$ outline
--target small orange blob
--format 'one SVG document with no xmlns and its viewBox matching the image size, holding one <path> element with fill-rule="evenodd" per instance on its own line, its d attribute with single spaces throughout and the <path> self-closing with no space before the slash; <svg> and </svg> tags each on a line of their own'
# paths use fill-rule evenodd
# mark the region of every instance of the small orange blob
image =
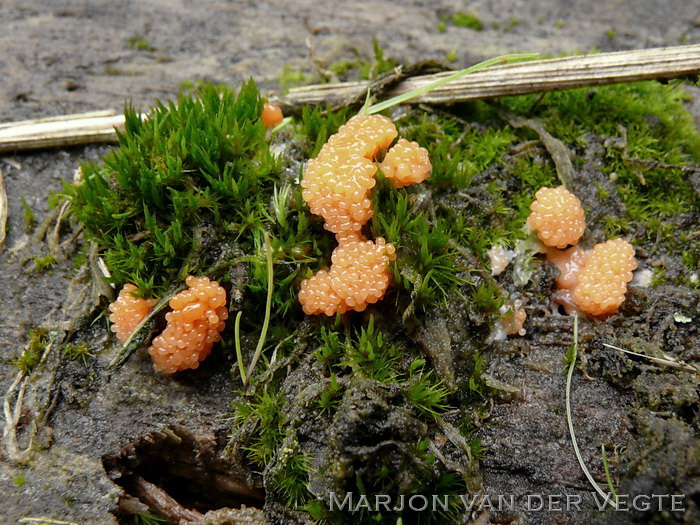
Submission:
<svg viewBox="0 0 700 525">
<path fill-rule="evenodd" d="M 124 343 L 129 337 L 138 325 L 151 311 L 157 302 L 156 299 L 145 299 L 137 297 L 138 289 L 134 284 L 125 284 L 119 294 L 117 300 L 109 305 L 110 314 L 109 319 L 112 324 L 111 329 L 116 335 L 120 342 Z"/>
<path fill-rule="evenodd" d="M 562 249 L 568 246 L 577 244 L 585 229 L 585 215 L 579 199 L 563 186 L 555 188 L 542 187 L 536 193 L 536 199 L 530 206 L 532 212 L 527 220 L 528 226 L 537 232 L 537 236 L 545 245 Z"/>
<path fill-rule="evenodd" d="M 526 311 L 521 306 L 520 302 L 516 301 L 511 308 L 506 308 L 506 313 L 499 320 L 503 329 L 507 335 L 512 335 L 517 334 L 522 336 L 526 334 L 524 326 L 527 316 Z"/>
<path fill-rule="evenodd" d="M 429 177 L 432 168 L 427 149 L 422 147 L 416 142 L 410 142 L 402 137 L 387 153 L 381 165 L 381 169 L 385 176 L 393 181 L 396 188 L 399 188 L 413 184 L 422 182 Z"/>
<path fill-rule="evenodd" d="M 573 292 L 573 298 L 576 305 L 587 314 L 594 316 L 602 316 L 614 313 L 624 301 L 628 282 L 632 281 L 632 273 L 637 267 L 634 249 L 630 243 L 622 239 L 613 239 L 595 246 L 583 268 L 578 276 L 578 282 Z"/>
<path fill-rule="evenodd" d="M 189 288 L 171 298 L 169 304 L 173 310 L 166 315 L 167 325 L 163 333 L 156 337 L 148 351 L 153 360 L 155 369 L 160 372 L 171 373 L 188 369 L 195 369 L 209 355 L 214 344 L 220 340 L 220 333 L 225 327 L 225 321 L 228 317 L 228 311 L 225 306 L 226 298 L 225 290 L 215 281 L 211 281 L 206 277 L 187 276 L 186 283 Z"/>
<path fill-rule="evenodd" d="M 278 125 L 283 121 L 283 114 L 281 108 L 277 105 L 265 102 L 263 106 L 263 110 L 261 115 L 261 119 L 264 125 L 269 129 L 273 128 Z"/>
</svg>

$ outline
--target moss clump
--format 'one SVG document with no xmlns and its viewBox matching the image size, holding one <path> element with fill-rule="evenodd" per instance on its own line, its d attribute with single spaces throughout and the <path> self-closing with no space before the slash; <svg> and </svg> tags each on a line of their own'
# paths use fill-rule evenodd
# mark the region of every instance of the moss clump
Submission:
<svg viewBox="0 0 700 525">
<path fill-rule="evenodd" d="M 135 49 L 139 51 L 154 51 L 157 49 L 152 46 L 150 42 L 146 39 L 142 37 L 135 37 L 128 40 L 128 44 L 130 48 Z"/>
<path fill-rule="evenodd" d="M 39 272 L 43 272 L 47 270 L 57 263 L 56 257 L 52 254 L 49 254 L 41 256 L 35 256 L 32 258 L 35 264 L 34 267 L 35 271 Z"/>
<path fill-rule="evenodd" d="M 90 345 L 86 343 L 76 343 L 74 344 L 67 344 L 62 347 L 62 352 L 64 356 L 70 360 L 80 362 L 83 366 L 87 365 L 88 358 L 95 356 L 91 351 Z"/>
<path fill-rule="evenodd" d="M 356 79 L 358 78 L 368 80 L 389 71 L 398 66 L 398 62 L 391 57 L 387 57 L 385 51 L 379 44 L 375 37 L 373 40 L 373 52 L 371 58 L 364 57 L 358 53 L 356 57 L 352 60 L 343 60 L 330 65 L 329 69 L 341 78 L 346 79 Z"/>
<path fill-rule="evenodd" d="M 475 14 L 467 12 L 458 12 L 453 15 L 451 20 L 455 26 L 468 28 L 473 29 L 481 32 L 484 28 L 483 22 Z"/>
<path fill-rule="evenodd" d="M 24 474 L 25 473 L 19 473 L 13 480 L 14 484 L 18 487 L 23 487 L 26 483 L 26 478 Z"/>
<path fill-rule="evenodd" d="M 25 225 L 27 230 L 31 230 L 35 226 L 36 222 L 36 218 L 35 214 L 31 208 L 30 208 L 25 199 L 23 195 L 21 198 L 22 207 L 23 207 Z"/>
<path fill-rule="evenodd" d="M 120 147 L 104 158 L 104 166 L 88 164 L 82 166 L 84 180 L 79 185 L 66 186 L 65 193 L 72 204 L 71 211 L 84 226 L 89 236 L 98 241 L 115 283 L 133 282 L 146 294 L 160 293 L 178 276 L 199 270 L 203 264 L 187 258 L 191 251 L 201 251 L 207 242 L 205 229 L 215 227 L 219 236 L 226 230 L 230 237 L 245 235 L 263 220 L 264 210 L 258 198 L 262 192 L 271 190 L 281 168 L 265 140 L 265 129 L 259 118 L 262 107 L 262 101 L 254 84 L 249 81 L 238 93 L 218 91 L 212 87 L 205 88 L 194 98 L 182 95 L 176 104 L 158 104 L 145 120 L 132 108 L 126 108 L 125 132 L 119 134 Z"/>
<path fill-rule="evenodd" d="M 39 362 L 46 348 L 50 341 L 48 330 L 44 328 L 36 328 L 28 332 L 29 340 L 22 354 L 16 356 L 11 363 L 18 369 L 25 374 L 30 374 Z"/>
<path fill-rule="evenodd" d="M 700 138 L 692 117 L 684 106 L 687 96 L 681 86 L 648 82 L 597 88 L 593 90 L 581 89 L 549 94 L 537 105 L 535 96 L 520 97 L 506 100 L 506 106 L 511 110 L 541 119 L 550 133 L 571 145 L 578 169 L 587 169 L 585 155 L 595 147 L 600 148 L 600 177 L 591 181 L 598 187 L 597 198 L 590 200 L 590 206 L 608 210 L 602 218 L 608 235 L 632 238 L 637 245 L 648 245 L 649 255 L 656 255 L 662 251 L 674 256 L 686 253 L 683 261 L 685 268 L 691 272 L 697 269 L 691 254 L 698 250 L 699 239 L 688 232 L 700 208 L 700 193 L 692 181 L 694 171 L 686 166 L 700 160 Z M 685 276 L 679 276 L 677 282 L 681 282 Z"/>
</svg>

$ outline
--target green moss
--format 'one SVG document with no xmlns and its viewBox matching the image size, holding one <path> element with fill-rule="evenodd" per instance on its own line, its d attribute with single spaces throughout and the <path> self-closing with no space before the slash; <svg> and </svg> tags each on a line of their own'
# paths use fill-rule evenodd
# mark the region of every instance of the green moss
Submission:
<svg viewBox="0 0 700 525">
<path fill-rule="evenodd" d="M 596 196 L 597 194 L 598 199 L 602 202 L 606 201 L 609 196 L 609 193 L 607 188 L 597 183 L 596 182 L 597 191 Z"/>
<path fill-rule="evenodd" d="M 690 162 L 697 162 L 700 158 L 700 139 L 692 117 L 683 105 L 688 95 L 677 85 L 665 85 L 655 82 L 646 82 L 587 89 L 573 90 L 549 94 L 530 111 L 538 97 L 529 96 L 506 99 L 506 106 L 512 111 L 541 119 L 551 134 L 567 142 L 576 154 L 586 148 L 590 136 L 600 136 L 605 148 L 605 156 L 602 173 L 612 181 L 616 196 L 625 206 L 604 219 L 606 231 L 611 236 L 632 236 L 640 243 L 653 239 L 656 243 L 649 247 L 655 251 L 660 249 L 672 253 L 680 253 L 690 248 L 676 233 L 679 223 L 700 208 L 700 198 L 683 169 Z M 598 198 L 603 202 L 609 199 L 609 191 L 599 186 Z M 691 251 L 700 240 L 689 239 Z"/>
<path fill-rule="evenodd" d="M 131 71 L 115 67 L 116 66 L 108 65 L 104 69 L 105 74 L 109 76 L 137 76 L 141 74 L 140 72 Z"/>
<path fill-rule="evenodd" d="M 67 357 L 68 359 L 79 362 L 83 365 L 87 365 L 87 361 L 89 357 L 94 357 L 90 347 L 87 343 L 79 343 L 77 344 L 68 344 L 63 346 L 62 351 L 63 355 Z"/>
<path fill-rule="evenodd" d="M 386 341 L 381 332 L 375 328 L 374 317 L 371 317 L 367 327 L 361 327 L 356 343 L 346 345 L 343 360 L 338 366 L 351 368 L 353 373 L 362 375 L 380 382 L 395 382 L 397 378 L 396 367 L 403 353 L 401 348 Z"/>
<path fill-rule="evenodd" d="M 52 254 L 48 254 L 43 256 L 35 256 L 32 258 L 35 264 L 35 270 L 38 272 L 43 272 L 45 271 L 57 263 L 56 257 Z"/>
<path fill-rule="evenodd" d="M 425 372 L 425 361 L 422 359 L 416 359 L 411 364 L 408 371 L 409 377 L 406 383 L 404 392 L 407 400 L 420 411 L 430 414 L 435 414 L 443 412 L 449 408 L 446 403 L 446 399 L 448 395 L 448 390 L 432 377 L 432 371 Z"/>
<path fill-rule="evenodd" d="M 252 433 L 252 439 L 246 448 L 248 457 L 252 464 L 258 467 L 264 467 L 272 460 L 285 437 L 284 419 L 284 398 L 278 394 L 266 391 L 252 399 L 236 403 L 234 415 L 234 428 L 252 423 L 256 427 L 256 431 Z"/>
<path fill-rule="evenodd" d="M 511 30 L 518 25 L 519 25 L 520 21 L 517 17 L 513 17 L 506 26 L 505 25 L 502 31 L 507 32 Z"/>
<path fill-rule="evenodd" d="M 482 22 L 475 14 L 467 12 L 457 12 L 452 16 L 452 21 L 455 26 L 468 28 L 480 31 L 484 29 L 484 26 Z"/>
<path fill-rule="evenodd" d="M 29 340 L 22 354 L 17 356 L 11 363 L 22 372 L 26 374 L 30 374 L 40 360 L 50 340 L 49 334 L 47 330 L 43 328 L 36 328 L 28 332 Z"/>
<path fill-rule="evenodd" d="M 26 483 L 26 478 L 24 474 L 25 473 L 19 473 L 13 480 L 14 484 L 18 487 L 23 487 Z"/>
<path fill-rule="evenodd" d="M 289 506 L 296 507 L 301 505 L 307 502 L 311 496 L 308 489 L 309 475 L 311 469 L 311 465 L 309 456 L 292 449 L 282 451 L 282 460 L 277 466 L 276 471 L 272 474 L 269 486 L 272 490 L 283 498 Z"/>
<path fill-rule="evenodd" d="M 88 236 L 99 243 L 115 283 L 132 282 L 147 294 L 159 293 L 175 279 L 204 266 L 205 262 L 188 259 L 188 254 L 202 250 L 205 231 L 212 228 L 239 236 L 259 231 L 264 220 L 264 207 L 258 197 L 264 192 L 270 192 L 280 166 L 265 140 L 265 130 L 259 117 L 263 105 L 255 85 L 251 82 L 242 87 L 239 94 L 208 87 L 194 97 L 182 95 L 177 104 L 158 104 L 147 119 L 142 120 L 135 109 L 126 108 L 126 130 L 119 134 L 120 148 L 104 158 L 104 166 L 86 164 L 82 166 L 84 177 L 82 184 L 65 186 L 65 194 L 72 204 L 71 212 L 84 225 Z"/>
<path fill-rule="evenodd" d="M 134 525 L 159 525 L 167 522 L 167 520 L 150 513 L 146 514 L 134 514 L 124 518 L 124 520 L 120 519 L 120 523 L 124 523 L 126 524 L 131 523 Z"/>
<path fill-rule="evenodd" d="M 137 37 L 128 39 L 128 44 L 130 48 L 135 49 L 141 51 L 154 51 L 157 49 L 151 45 L 149 41 L 142 37 Z"/>
<path fill-rule="evenodd" d="M 307 82 L 307 75 L 299 69 L 295 68 L 289 64 L 286 64 L 278 76 L 277 81 L 284 93 L 286 92 L 291 88 L 306 84 Z"/>
<path fill-rule="evenodd" d="M 327 388 L 323 390 L 318 400 L 318 405 L 322 413 L 327 411 L 331 413 L 336 409 L 339 402 L 339 398 L 341 393 L 341 388 L 338 382 L 337 374 L 331 372 L 329 383 Z"/>
<path fill-rule="evenodd" d="M 347 109 L 335 112 L 328 106 L 324 107 L 318 106 L 311 108 L 305 106 L 302 109 L 301 122 L 298 130 L 301 139 L 308 143 L 310 146 L 305 152 L 307 156 L 311 158 L 316 156 L 329 137 L 338 131 L 338 128 L 346 122 L 351 115 Z"/>
<path fill-rule="evenodd" d="M 649 285 L 653 287 L 661 285 L 665 283 L 666 279 L 665 274 L 666 272 L 664 268 L 660 266 L 653 268 L 653 274 Z"/>
<path fill-rule="evenodd" d="M 429 452 L 436 422 L 454 405 L 470 414 L 472 400 L 491 393 L 483 378 L 486 333 L 505 305 L 502 289 L 487 276 L 487 250 L 496 244 L 512 245 L 527 235 L 523 228 L 534 194 L 540 187 L 559 185 L 555 166 L 530 129 L 514 129 L 501 118 L 502 110 L 542 120 L 549 133 L 567 143 L 580 173 L 590 151 L 603 151 L 586 205 L 623 203 L 597 225 L 609 235 L 626 235 L 650 253 L 673 246 L 687 276 L 698 269 L 699 237 L 673 226 L 698 216 L 698 198 L 681 167 L 697 159 L 700 140 L 683 106 L 683 95 L 669 86 L 647 83 L 508 99 L 499 104 L 475 102 L 432 113 L 407 109 L 397 121 L 400 135 L 429 149 L 434 172 L 424 184 L 397 190 L 380 175 L 371 199 L 375 216 L 364 232 L 370 237 L 383 236 L 397 247 L 397 260 L 392 264 L 393 284 L 385 299 L 363 312 L 330 319 L 303 316 L 297 298 L 300 281 L 325 266 L 336 243 L 319 218 L 309 214 L 295 179 L 303 173 L 303 160 L 316 155 L 325 142 L 351 115 L 350 109 L 336 112 L 324 107 L 304 108 L 295 122 L 270 140 L 285 151 L 284 158 L 275 158 L 258 117 L 262 102 L 253 84 L 247 84 L 237 93 L 206 86 L 196 95 L 182 95 L 177 104 L 159 105 L 143 123 L 130 108 L 119 148 L 100 165 L 86 166 L 84 183 L 64 190 L 76 218 L 84 224 L 87 236 L 98 242 L 116 283 L 132 282 L 159 296 L 189 273 L 205 273 L 231 286 L 231 308 L 255 312 L 263 307 L 268 286 L 263 232 L 270 234 L 274 263 L 273 312 L 265 354 L 247 392 L 236 395 L 231 441 L 237 463 L 266 490 L 269 498 L 292 507 L 302 505 L 315 518 L 341 523 L 344 519 L 310 496 L 311 468 L 321 446 L 328 461 L 323 479 L 338 471 L 354 473 L 334 480 L 344 490 L 373 494 L 383 490 L 463 492 L 469 474 L 458 475 Z M 462 328 L 469 355 L 459 357 L 458 380 L 448 386 L 438 380 L 432 360 L 418 348 L 417 328 L 441 315 Z M 338 424 L 362 423 L 372 415 L 377 418 L 354 432 L 372 440 L 389 414 L 400 421 L 390 431 L 407 428 L 412 434 L 401 434 L 401 454 L 387 454 L 370 464 L 339 441 L 324 440 Z M 259 318 L 243 315 L 243 354 L 259 332 Z M 466 415 L 461 430 L 475 458 L 483 452 Z M 397 516 L 361 515 L 357 522 L 395 521 Z M 375 49 L 376 64 L 390 63 Z M 410 470 L 402 463 L 408 456 L 412 462 Z"/>
<path fill-rule="evenodd" d="M 357 52 L 355 57 L 349 60 L 345 59 L 330 65 L 329 69 L 344 80 L 355 80 L 360 79 L 369 80 L 396 67 L 399 63 L 391 57 L 387 57 L 385 51 L 379 44 L 375 37 L 373 40 L 373 52 L 371 58 Z"/>
<path fill-rule="evenodd" d="M 29 206 L 25 199 L 23 195 L 21 201 L 23 207 L 24 215 L 24 219 L 27 230 L 31 230 L 36 223 L 36 218 L 34 213 Z"/>
<path fill-rule="evenodd" d="M 474 304 L 475 309 L 484 313 L 494 315 L 498 314 L 501 308 L 504 304 L 504 300 L 501 296 L 500 292 L 496 287 L 493 281 L 489 281 L 488 283 L 480 283 L 477 287 L 473 296 Z"/>
<path fill-rule="evenodd" d="M 665 85 L 655 82 L 642 82 L 601 87 L 592 89 L 578 89 L 548 93 L 532 114 L 529 110 L 540 95 L 530 95 L 505 99 L 506 106 L 513 111 L 542 119 L 546 124 L 547 130 L 556 137 L 578 147 L 585 147 L 585 134 L 590 132 L 609 137 L 619 136 L 618 125 L 630 128 L 630 151 L 632 157 L 642 153 L 654 143 L 663 149 L 663 160 L 673 163 L 671 159 L 683 158 L 683 151 L 690 151 L 700 144 L 692 117 L 682 105 L 687 98 L 686 93 L 676 85 Z M 697 151 L 692 154 L 696 160 L 700 157 Z"/>
</svg>

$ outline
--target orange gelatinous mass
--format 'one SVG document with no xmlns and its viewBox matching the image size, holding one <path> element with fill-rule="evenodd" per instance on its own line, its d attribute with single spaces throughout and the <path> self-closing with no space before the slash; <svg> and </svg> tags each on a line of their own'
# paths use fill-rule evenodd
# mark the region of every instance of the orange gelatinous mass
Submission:
<svg viewBox="0 0 700 525">
<path fill-rule="evenodd" d="M 264 103 L 263 110 L 261 115 L 261 119 L 263 123 L 268 129 L 273 128 L 278 125 L 283 121 L 283 115 L 282 111 L 280 107 L 274 104 L 268 103 Z"/>
<path fill-rule="evenodd" d="M 634 249 L 630 243 L 622 239 L 614 239 L 595 246 L 583 268 L 578 276 L 578 282 L 573 292 L 573 298 L 576 305 L 589 315 L 598 316 L 607 315 L 615 312 L 624 301 L 628 282 L 632 280 L 632 271 L 637 268 Z"/>
<path fill-rule="evenodd" d="M 416 142 L 410 142 L 402 137 L 388 152 L 380 166 L 385 176 L 393 181 L 396 188 L 400 188 L 411 184 L 423 182 L 430 174 L 432 168 L 427 149 L 422 147 Z"/>
<path fill-rule="evenodd" d="M 374 161 L 379 152 L 389 147 L 397 135 L 396 128 L 389 118 L 379 115 L 357 115 L 349 119 L 322 147 L 317 157 L 309 160 L 301 184 L 303 197 L 313 213 L 324 218 L 324 227 L 335 234 L 339 244 L 332 254 L 332 266 L 328 271 L 322 270 L 312 277 L 302 282 L 299 299 L 306 314 L 325 314 L 330 316 L 350 310 L 363 311 L 366 307 L 382 298 L 390 282 L 389 262 L 395 259 L 395 247 L 379 237 L 374 242 L 363 237 L 362 228 L 373 215 L 370 197 L 378 168 Z M 385 158 L 387 172 L 391 172 L 396 188 L 425 180 L 431 169 L 427 151 L 416 144 L 403 140 L 389 150 Z"/>
<path fill-rule="evenodd" d="M 157 302 L 156 299 L 145 299 L 137 297 L 133 294 L 138 293 L 138 288 L 133 284 L 125 284 L 119 294 L 117 300 L 109 305 L 110 314 L 109 319 L 112 324 L 111 329 L 116 335 L 120 342 L 124 343 L 131 335 L 140 322 L 149 314 Z"/>
<path fill-rule="evenodd" d="M 372 160 L 381 149 L 386 149 L 398 135 L 395 125 L 390 119 L 381 115 L 355 115 L 347 121 L 347 123 L 340 127 L 337 133 L 331 136 L 318 155 L 324 155 L 324 151 L 332 150 L 339 153 L 343 151 L 361 156 Z"/>
<path fill-rule="evenodd" d="M 536 193 L 536 199 L 531 205 L 532 212 L 526 221 L 528 225 L 537 232 L 538 237 L 545 245 L 562 249 L 569 245 L 577 244 L 585 229 L 585 215 L 579 199 L 562 186 L 555 188 L 541 187 Z"/>
<path fill-rule="evenodd" d="M 228 317 L 225 290 L 215 281 L 211 281 L 206 277 L 187 276 L 186 283 L 189 288 L 171 298 L 169 304 L 173 310 L 166 315 L 167 325 L 163 333 L 154 339 L 149 351 L 157 371 L 168 373 L 196 368 L 210 354 L 214 343 L 220 340 L 220 333 L 225 327 L 225 322 Z"/>
<path fill-rule="evenodd" d="M 558 289 L 564 289 L 573 290 L 578 283 L 578 278 L 589 257 L 590 253 L 579 246 L 573 246 L 565 250 L 559 250 L 552 248 L 548 248 L 546 254 L 547 261 L 553 264 L 560 272 L 556 280 Z"/>
<path fill-rule="evenodd" d="M 310 207 L 312 213 L 322 216 L 327 230 L 337 234 L 344 232 L 359 232 L 364 224 L 370 219 L 373 213 L 369 196 L 370 189 L 375 185 L 374 176 L 377 170 L 376 166 L 369 160 L 359 156 L 344 156 L 328 154 L 309 160 L 302 185 L 303 189 L 302 193 L 303 197 Z"/>
<path fill-rule="evenodd" d="M 322 270 L 312 277 L 302 282 L 299 299 L 306 314 L 324 314 L 331 316 L 337 313 L 344 313 L 349 310 L 362 311 L 370 304 L 375 303 L 383 297 L 390 280 L 389 263 L 396 258 L 395 247 L 380 237 L 373 241 L 357 237 L 347 237 L 342 239 L 339 245 L 332 253 L 332 265 L 329 271 Z"/>
<path fill-rule="evenodd" d="M 380 115 L 356 115 L 338 130 L 321 149 L 317 157 L 308 161 L 301 185 L 303 189 L 302 195 L 314 214 L 321 215 L 325 222 L 324 227 L 335 234 L 359 233 L 363 225 L 367 223 L 374 213 L 371 208 L 370 193 L 376 182 L 374 178 L 378 168 L 372 160 L 379 150 L 387 147 L 397 135 L 396 128 L 389 119 Z"/>
</svg>

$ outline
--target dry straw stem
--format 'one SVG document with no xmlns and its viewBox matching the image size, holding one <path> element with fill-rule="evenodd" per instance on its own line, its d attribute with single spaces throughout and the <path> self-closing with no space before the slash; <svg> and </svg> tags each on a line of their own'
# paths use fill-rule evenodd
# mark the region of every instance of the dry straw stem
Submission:
<svg viewBox="0 0 700 525">
<path fill-rule="evenodd" d="M 654 79 L 669 79 L 696 75 L 700 74 L 700 45 L 689 45 L 672 47 L 607 53 L 532 61 L 486 68 L 439 87 L 413 99 L 410 103 L 448 104 L 467 101 L 508 96 Z M 303 105 L 314 105 L 324 103 L 340 105 L 363 96 L 371 86 L 369 81 L 349 83 L 314 85 L 292 89 L 280 102 L 289 109 Z M 404 79 L 386 92 L 385 97 L 393 97 L 423 87 L 453 73 L 446 72 Z"/>
<path fill-rule="evenodd" d="M 485 68 L 413 98 L 410 103 L 448 104 L 473 100 L 646 80 L 686 77 L 700 74 L 700 44 L 662 48 L 657 48 L 532 61 Z M 112 110 L 12 123 L 0 124 L 0 152 L 12 152 L 24 150 L 69 146 L 98 142 L 114 142 L 117 137 L 114 128 L 123 128 L 124 118 Z M 354 100 L 362 100 L 373 83 L 365 81 L 348 83 L 315 85 L 293 89 L 286 96 L 275 100 L 285 111 L 298 110 L 303 106 L 329 103 L 333 106 L 342 106 Z M 445 72 L 436 74 L 405 78 L 389 89 L 383 96 L 392 97 L 422 88 L 454 73 Z"/>
<path fill-rule="evenodd" d="M 1 250 L 5 240 L 6 233 L 6 227 L 8 215 L 8 204 L 6 191 L 4 179 L 3 174 L 0 168 L 0 250 Z"/>
<path fill-rule="evenodd" d="M 123 129 L 125 117 L 113 110 L 106 110 L 96 112 L 77 114 L 11 123 L 0 124 L 0 152 L 9 152 L 56 147 L 63 147 L 100 142 L 114 142 L 117 138 L 115 128 Z"/>
<path fill-rule="evenodd" d="M 642 354 L 624 349 L 610 344 L 603 343 L 603 346 L 631 355 L 632 355 L 646 359 L 655 364 L 668 367 L 682 370 L 697 373 L 695 374 L 700 374 L 700 370 L 694 366 L 679 362 L 676 361 L 670 358 L 659 358 Z"/>
</svg>

